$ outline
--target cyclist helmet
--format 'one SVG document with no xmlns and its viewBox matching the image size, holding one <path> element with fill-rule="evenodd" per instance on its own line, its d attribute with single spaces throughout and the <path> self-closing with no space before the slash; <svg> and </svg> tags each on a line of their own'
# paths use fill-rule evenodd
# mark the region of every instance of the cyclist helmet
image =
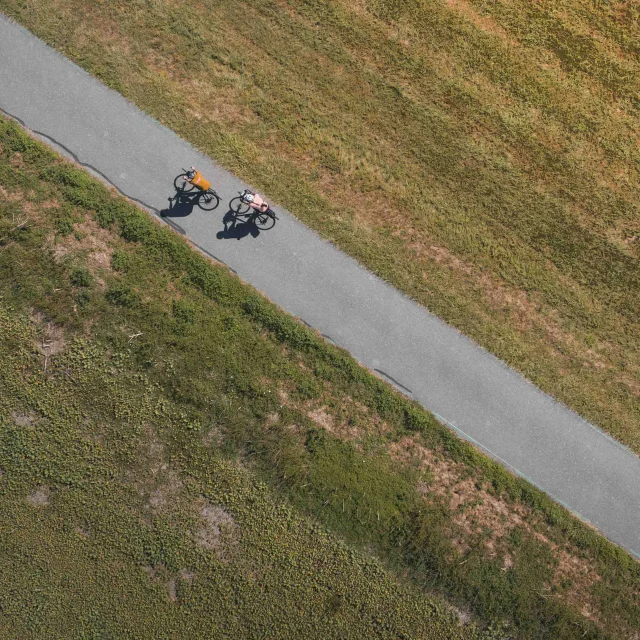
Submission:
<svg viewBox="0 0 640 640">
<path fill-rule="evenodd" d="M 195 176 L 196 171 L 192 169 L 188 171 L 187 171 L 186 175 L 189 180 L 193 179 Z"/>
<path fill-rule="evenodd" d="M 248 193 L 244 195 L 244 200 L 248 203 L 250 203 L 254 201 L 254 195 L 250 193 Z"/>
</svg>

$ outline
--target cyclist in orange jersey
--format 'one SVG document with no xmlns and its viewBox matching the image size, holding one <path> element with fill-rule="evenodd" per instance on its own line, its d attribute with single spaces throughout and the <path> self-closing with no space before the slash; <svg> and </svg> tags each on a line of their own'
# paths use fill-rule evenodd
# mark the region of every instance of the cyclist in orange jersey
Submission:
<svg viewBox="0 0 640 640">
<path fill-rule="evenodd" d="M 205 192 L 208 191 L 211 185 L 209 181 L 204 178 L 200 172 L 195 169 L 192 165 L 185 175 L 185 179 L 183 183 L 182 190 L 184 190 L 188 182 L 200 190 Z"/>
</svg>

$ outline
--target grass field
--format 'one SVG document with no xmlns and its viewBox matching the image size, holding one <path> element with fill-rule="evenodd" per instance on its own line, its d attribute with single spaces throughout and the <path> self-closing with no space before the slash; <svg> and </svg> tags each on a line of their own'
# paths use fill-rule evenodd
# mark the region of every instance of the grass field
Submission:
<svg viewBox="0 0 640 640">
<path fill-rule="evenodd" d="M 640 452 L 640 262 L 638 71 L 639 10 L 632 2 L 585 0 L 405 0 L 253 0 L 87 2 L 83 0 L 0 0 L 0 8 L 216 159 L 263 190 L 359 260 L 520 371 L 544 389 Z"/>
<path fill-rule="evenodd" d="M 188 247 L 186 242 L 30 138 L 15 125 L 0 119 L 0 442 L 0 608 L 0 638 L 244 637 L 401 638 L 630 638 L 640 627 L 640 565 L 534 488 L 458 440 L 430 416 L 233 277 Z"/>
</svg>

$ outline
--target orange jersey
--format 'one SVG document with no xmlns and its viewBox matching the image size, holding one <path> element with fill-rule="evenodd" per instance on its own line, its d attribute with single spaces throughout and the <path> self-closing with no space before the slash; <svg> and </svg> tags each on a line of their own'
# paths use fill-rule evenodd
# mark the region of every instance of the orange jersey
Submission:
<svg viewBox="0 0 640 640">
<path fill-rule="evenodd" d="M 205 179 L 199 171 L 196 171 L 195 175 L 190 182 L 199 189 L 203 191 L 207 191 L 210 187 L 210 182 Z"/>
</svg>

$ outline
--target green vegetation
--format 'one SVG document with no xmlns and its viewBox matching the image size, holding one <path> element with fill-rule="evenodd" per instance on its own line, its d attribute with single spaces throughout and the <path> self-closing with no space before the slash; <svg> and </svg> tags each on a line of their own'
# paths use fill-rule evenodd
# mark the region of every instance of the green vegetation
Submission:
<svg viewBox="0 0 640 640">
<path fill-rule="evenodd" d="M 521 479 L 515 478 L 443 428 L 430 416 L 233 277 L 188 247 L 185 241 L 28 136 L 15 125 L 0 119 L 0 482 L 3 517 L 0 523 L 0 637 L 339 637 L 604 639 L 626 637 L 640 625 L 639 564 Z M 459 623 L 448 602 L 473 623 Z"/>
<path fill-rule="evenodd" d="M 172 1 L 0 0 L 3 10 L 216 159 L 255 184 L 359 260 L 519 370 L 544 389 L 640 453 L 640 263 L 638 107 L 640 22 L 637 5 L 619 0 L 259 0 Z"/>
<path fill-rule="evenodd" d="M 205 447 L 193 434 L 202 427 L 185 416 L 178 405 L 164 399 L 150 381 L 130 368 L 130 355 L 119 351 L 109 356 L 100 344 L 74 338 L 48 377 L 42 375 L 41 360 L 32 351 L 38 336 L 34 323 L 4 308 L 0 313 L 3 367 L 0 407 L 3 417 L 0 443 L 3 479 L 0 486 L 2 547 L 0 554 L 0 601 L 3 613 L 0 635 L 4 638 L 152 638 L 374 637 L 475 638 L 476 634 L 458 627 L 442 606 L 393 581 L 378 563 L 352 551 L 275 499 L 238 464 Z"/>
</svg>

